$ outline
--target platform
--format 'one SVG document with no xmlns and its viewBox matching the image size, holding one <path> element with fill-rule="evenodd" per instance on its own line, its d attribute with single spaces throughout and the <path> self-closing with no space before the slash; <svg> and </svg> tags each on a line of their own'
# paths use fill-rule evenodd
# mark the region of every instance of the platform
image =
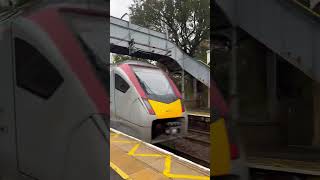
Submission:
<svg viewBox="0 0 320 180">
<path fill-rule="evenodd" d="M 274 146 L 272 147 L 265 147 L 257 149 L 252 148 L 247 150 L 247 156 L 248 167 L 257 169 L 261 169 L 275 171 L 304 174 L 316 176 L 320 176 L 320 149 L 312 147 L 286 146 L 282 147 L 280 146 L 278 147 Z"/>
<path fill-rule="evenodd" d="M 210 112 L 209 112 L 205 110 L 197 109 L 193 109 L 191 110 L 187 110 L 187 115 L 195 116 L 199 116 L 203 117 L 210 118 Z"/>
<path fill-rule="evenodd" d="M 292 173 L 296 173 L 315 176 L 320 176 L 320 163 L 318 162 L 306 161 L 302 161 L 274 158 L 254 157 L 250 157 L 248 158 L 248 162 L 247 164 L 249 168 L 261 169 L 275 171 Z"/>
<path fill-rule="evenodd" d="M 110 180 L 123 180 L 123 179 L 115 170 L 110 167 Z"/>
<path fill-rule="evenodd" d="M 116 172 L 117 172 L 122 179 L 139 180 L 145 180 L 149 179 L 158 180 L 166 180 L 170 179 L 179 180 L 210 180 L 210 171 L 209 169 L 194 163 L 150 144 L 146 143 L 115 130 L 111 128 L 110 141 L 110 167 Z"/>
</svg>

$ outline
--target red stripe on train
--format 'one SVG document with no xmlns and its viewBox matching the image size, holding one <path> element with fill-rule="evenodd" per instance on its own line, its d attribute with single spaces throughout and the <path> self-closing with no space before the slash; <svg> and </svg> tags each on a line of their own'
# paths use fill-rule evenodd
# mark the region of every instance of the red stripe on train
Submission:
<svg viewBox="0 0 320 180">
<path fill-rule="evenodd" d="M 133 84 L 136 89 L 141 97 L 147 99 L 147 97 L 139 82 L 132 69 L 130 66 L 131 65 L 126 64 L 122 64 L 118 66 L 126 73 L 130 80 Z"/>
<path fill-rule="evenodd" d="M 212 79 L 210 87 L 211 86 L 210 90 L 211 98 L 210 97 L 211 103 L 211 107 L 216 108 L 219 112 L 219 113 L 222 117 L 226 117 L 228 112 L 228 109 L 227 104 L 226 104 L 224 99 L 216 85 L 216 84 Z"/>
<path fill-rule="evenodd" d="M 98 111 L 98 113 L 109 113 L 109 103 L 107 94 L 105 90 L 102 85 L 97 78 L 91 66 L 87 61 L 87 57 L 83 50 L 80 46 L 78 41 L 72 32 L 62 18 L 58 8 L 48 8 L 38 12 L 35 14 L 28 17 L 27 18 L 40 25 L 41 28 L 49 35 L 51 39 L 62 54 L 72 70 L 80 80 L 88 95 L 92 100 L 95 104 Z"/>
</svg>

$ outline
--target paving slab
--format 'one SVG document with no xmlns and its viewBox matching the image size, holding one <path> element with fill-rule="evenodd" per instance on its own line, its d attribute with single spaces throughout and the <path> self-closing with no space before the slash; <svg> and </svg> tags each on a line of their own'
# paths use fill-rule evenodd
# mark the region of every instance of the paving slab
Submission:
<svg viewBox="0 0 320 180">
<path fill-rule="evenodd" d="M 181 180 L 210 180 L 210 170 L 206 168 L 180 157 L 150 144 L 141 141 L 137 139 L 115 130 L 111 129 L 110 142 L 110 164 L 112 163 L 115 170 L 119 172 L 123 179 L 138 180 L 145 180 L 149 179 L 160 180 L 166 180 L 170 179 Z"/>
</svg>

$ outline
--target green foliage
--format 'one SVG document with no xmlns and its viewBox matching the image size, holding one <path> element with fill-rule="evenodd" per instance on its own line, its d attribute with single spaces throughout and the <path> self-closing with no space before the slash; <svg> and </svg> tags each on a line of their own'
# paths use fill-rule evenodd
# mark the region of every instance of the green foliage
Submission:
<svg viewBox="0 0 320 180">
<path fill-rule="evenodd" d="M 158 31 L 165 32 L 166 27 L 168 27 L 168 32 L 169 38 L 185 52 L 190 56 L 194 56 L 201 43 L 204 39 L 209 39 L 210 15 L 210 0 L 134 0 L 134 2 L 130 8 L 131 12 L 131 19 L 132 23 Z"/>
<path fill-rule="evenodd" d="M 132 58 L 130 56 L 122 55 L 115 55 L 111 58 L 113 58 L 113 63 L 119 63 L 127 60 L 131 60 Z"/>
<path fill-rule="evenodd" d="M 140 61 L 152 64 L 156 65 L 154 64 L 156 63 L 152 61 L 147 59 L 138 58 L 125 55 L 114 54 L 112 58 L 113 58 L 113 63 L 118 63 L 123 62 L 129 60 L 133 60 Z"/>
<path fill-rule="evenodd" d="M 205 40 L 198 46 L 198 47 L 195 52 L 194 57 L 195 57 L 200 60 L 206 64 L 207 64 L 207 50 L 209 50 L 209 42 Z"/>
</svg>

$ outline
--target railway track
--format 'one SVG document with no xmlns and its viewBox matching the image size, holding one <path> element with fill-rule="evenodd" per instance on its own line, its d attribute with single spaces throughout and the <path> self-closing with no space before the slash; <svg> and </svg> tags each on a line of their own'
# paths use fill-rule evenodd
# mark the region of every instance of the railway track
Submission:
<svg viewBox="0 0 320 180">
<path fill-rule="evenodd" d="M 199 143 L 205 145 L 210 146 L 210 133 L 203 131 L 196 130 L 190 129 L 188 131 L 188 136 L 186 137 L 185 138 L 196 143 Z"/>
<path fill-rule="evenodd" d="M 204 135 L 210 136 L 210 132 L 206 131 L 199 130 L 195 129 L 189 128 L 188 131 L 194 133 L 198 133 Z"/>
<path fill-rule="evenodd" d="M 188 115 L 188 127 L 189 125 L 188 129 L 194 131 L 195 131 L 195 130 L 199 132 L 200 131 L 204 133 L 209 133 L 210 135 L 209 131 L 210 133 L 210 117 L 206 117 L 205 115 L 205 117 L 198 115 L 200 116 L 192 115 Z"/>
<path fill-rule="evenodd" d="M 157 146 L 187 159 L 201 165 L 209 168 L 210 164 L 210 134 L 209 129 L 210 129 L 208 121 L 201 117 L 194 116 L 189 119 L 189 123 L 188 134 L 186 137 L 171 141 L 168 141 L 163 143 L 157 144 Z"/>
<path fill-rule="evenodd" d="M 155 145 L 159 147 L 175 154 L 182 157 L 201 165 L 208 168 L 210 167 L 210 161 L 209 156 L 210 150 L 210 146 L 204 146 L 200 143 L 196 143 L 187 139 L 183 138 L 180 139 L 164 143 L 157 144 Z"/>
</svg>

